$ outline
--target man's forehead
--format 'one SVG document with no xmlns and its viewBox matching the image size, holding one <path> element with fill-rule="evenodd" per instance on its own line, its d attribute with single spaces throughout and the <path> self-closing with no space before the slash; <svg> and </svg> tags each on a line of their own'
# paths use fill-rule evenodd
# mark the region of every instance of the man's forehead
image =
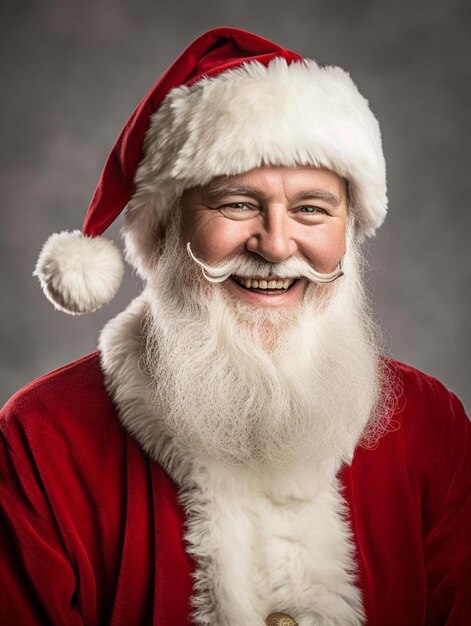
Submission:
<svg viewBox="0 0 471 626">
<path fill-rule="evenodd" d="M 254 168 L 240 173 L 216 176 L 208 184 L 208 186 L 221 184 L 222 182 L 229 181 L 229 182 L 254 178 L 258 178 L 264 175 L 278 174 L 297 175 L 301 174 L 308 175 L 320 175 L 329 174 L 335 177 L 340 178 L 336 172 L 326 167 L 310 165 L 262 165 L 260 167 Z"/>
</svg>

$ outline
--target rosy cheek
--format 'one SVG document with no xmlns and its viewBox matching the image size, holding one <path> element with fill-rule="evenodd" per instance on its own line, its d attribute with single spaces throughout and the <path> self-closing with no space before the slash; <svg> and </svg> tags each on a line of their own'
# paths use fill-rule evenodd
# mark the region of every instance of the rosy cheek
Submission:
<svg viewBox="0 0 471 626">
<path fill-rule="evenodd" d="M 232 254 L 239 253 L 243 244 L 243 234 L 237 224 L 227 220 L 215 219 L 198 225 L 192 230 L 188 230 L 186 233 L 188 239 L 191 243 L 194 254 L 205 260 L 208 263 L 217 263 L 221 261 Z"/>
<path fill-rule="evenodd" d="M 345 237 L 343 233 L 333 234 L 320 235 L 314 240 L 310 239 L 307 248 L 305 248 L 304 253 L 309 259 L 312 264 L 321 272 L 329 272 L 334 270 L 345 253 Z"/>
</svg>

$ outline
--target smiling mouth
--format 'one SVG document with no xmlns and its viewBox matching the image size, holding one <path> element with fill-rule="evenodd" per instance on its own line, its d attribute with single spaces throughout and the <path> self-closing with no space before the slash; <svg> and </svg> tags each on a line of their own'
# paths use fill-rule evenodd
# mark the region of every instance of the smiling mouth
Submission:
<svg viewBox="0 0 471 626">
<path fill-rule="evenodd" d="M 241 287 L 250 291 L 269 294 L 272 293 L 282 293 L 288 291 L 295 283 L 298 279 L 290 278 L 248 278 L 232 275 L 231 278 Z"/>
</svg>

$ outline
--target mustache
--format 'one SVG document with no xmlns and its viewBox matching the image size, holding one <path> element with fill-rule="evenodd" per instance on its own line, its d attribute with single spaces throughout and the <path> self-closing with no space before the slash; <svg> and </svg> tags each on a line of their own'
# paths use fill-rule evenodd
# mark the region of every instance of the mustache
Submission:
<svg viewBox="0 0 471 626">
<path fill-rule="evenodd" d="M 331 283 L 344 275 L 341 264 L 331 273 L 323 273 L 319 272 L 305 260 L 299 257 L 291 257 L 280 263 L 273 263 L 248 255 L 238 255 L 214 265 L 210 265 L 199 259 L 192 253 L 190 242 L 186 246 L 189 257 L 201 268 L 204 278 L 212 283 L 222 283 L 232 275 L 248 278 L 266 278 L 270 277 L 283 278 L 305 278 L 317 284 Z"/>
</svg>

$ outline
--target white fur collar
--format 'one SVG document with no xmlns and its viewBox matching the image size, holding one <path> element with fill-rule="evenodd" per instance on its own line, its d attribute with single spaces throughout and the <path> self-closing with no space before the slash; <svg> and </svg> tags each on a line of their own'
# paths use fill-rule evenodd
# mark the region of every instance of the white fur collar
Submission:
<svg viewBox="0 0 471 626">
<path fill-rule="evenodd" d="M 304 470 L 285 476 L 281 471 L 277 478 L 216 464 L 192 455 L 167 433 L 162 420 L 144 402 L 149 379 L 139 366 L 142 349 L 142 322 L 146 304 L 142 295 L 104 328 L 100 340 L 102 363 L 107 387 L 116 404 L 122 424 L 137 440 L 145 451 L 167 471 L 180 488 L 180 499 L 187 515 L 188 529 L 186 537 L 189 552 L 197 562 L 193 602 L 195 623 L 209 626 L 263 626 L 266 615 L 278 611 L 287 612 L 295 618 L 300 626 L 358 626 L 365 623 L 360 595 L 354 584 L 353 546 L 337 481 L 335 463 L 312 472 Z"/>
</svg>

